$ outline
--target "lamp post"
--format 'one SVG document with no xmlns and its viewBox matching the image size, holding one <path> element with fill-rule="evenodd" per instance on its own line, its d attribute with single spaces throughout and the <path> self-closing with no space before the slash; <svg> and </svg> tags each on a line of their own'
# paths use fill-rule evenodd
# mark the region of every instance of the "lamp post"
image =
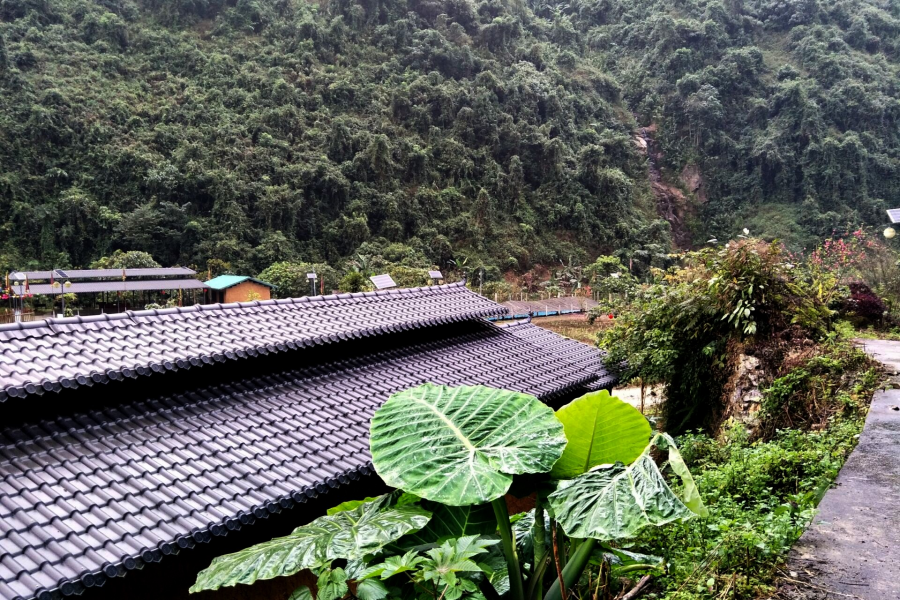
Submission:
<svg viewBox="0 0 900 600">
<path fill-rule="evenodd" d="M 895 208 L 893 209 L 889 209 L 886 211 L 890 221 L 893 224 L 900 222 L 900 208 Z M 893 227 L 889 227 L 884 230 L 883 234 L 886 239 L 891 239 L 897 234 Z"/>
<path fill-rule="evenodd" d="M 19 283 L 19 289 L 17 292 L 15 288 L 15 283 L 10 284 L 9 291 L 12 302 L 14 317 L 14 322 L 18 323 L 22 321 L 24 312 L 24 308 L 25 288 L 23 283 Z"/>
<path fill-rule="evenodd" d="M 311 296 L 316 296 L 316 285 L 317 275 L 314 271 L 310 273 L 307 273 L 307 277 L 310 283 L 311 289 Z"/>
<path fill-rule="evenodd" d="M 59 290 L 61 302 L 62 317 L 65 317 L 65 290 L 71 287 L 71 282 L 67 280 L 61 285 L 58 280 L 53 282 L 52 287 Z"/>
</svg>

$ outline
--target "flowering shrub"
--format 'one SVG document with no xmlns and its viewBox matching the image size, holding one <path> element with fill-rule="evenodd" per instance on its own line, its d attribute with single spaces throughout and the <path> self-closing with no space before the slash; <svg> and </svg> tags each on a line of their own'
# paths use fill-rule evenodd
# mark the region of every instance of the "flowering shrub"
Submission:
<svg viewBox="0 0 900 600">
<path fill-rule="evenodd" d="M 849 284 L 850 296 L 843 304 L 841 312 L 850 313 L 863 323 L 857 324 L 873 325 L 882 323 L 887 315 L 888 309 L 883 300 L 872 291 L 872 290 L 866 283 L 857 281 Z"/>
<path fill-rule="evenodd" d="M 825 270 L 837 273 L 848 273 L 863 263 L 867 255 L 867 251 L 875 248 L 875 242 L 868 238 L 867 234 L 861 228 L 854 231 L 846 237 L 832 237 L 825 240 L 822 245 L 816 248 L 809 257 L 808 262 L 812 265 Z"/>
<path fill-rule="evenodd" d="M 820 300 L 828 304 L 838 301 L 842 295 L 847 295 L 846 286 L 851 278 L 858 274 L 876 248 L 876 242 L 869 238 L 866 232 L 860 228 L 846 236 L 840 237 L 833 236 L 827 239 L 804 260 L 800 256 L 798 261 L 801 265 Z"/>
</svg>

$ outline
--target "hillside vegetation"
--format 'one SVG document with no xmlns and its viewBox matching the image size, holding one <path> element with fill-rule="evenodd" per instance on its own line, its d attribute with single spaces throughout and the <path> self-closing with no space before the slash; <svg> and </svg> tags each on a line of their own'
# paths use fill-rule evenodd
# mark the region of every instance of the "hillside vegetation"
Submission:
<svg viewBox="0 0 900 600">
<path fill-rule="evenodd" d="M 566 4 L 488 0 L 332 0 L 319 5 L 292 0 L 0 0 L 0 260 L 4 268 L 84 266 L 116 249 L 147 251 L 161 264 L 193 264 L 204 270 L 209 260 L 226 261 L 234 271 L 258 273 L 276 261 L 328 262 L 335 266 L 360 253 L 411 266 L 446 265 L 451 260 L 486 266 L 487 279 L 561 262 L 583 264 L 604 252 L 645 264 L 664 262 L 672 240 L 669 224 L 659 218 L 645 152 L 634 142 L 640 127 L 651 126 L 663 180 L 686 193 L 680 236 L 699 242 L 749 227 L 764 237 L 779 236 L 796 246 L 849 222 L 880 223 L 884 206 L 898 203 L 900 3 L 894 1 L 738 0 L 574 0 Z"/>
</svg>

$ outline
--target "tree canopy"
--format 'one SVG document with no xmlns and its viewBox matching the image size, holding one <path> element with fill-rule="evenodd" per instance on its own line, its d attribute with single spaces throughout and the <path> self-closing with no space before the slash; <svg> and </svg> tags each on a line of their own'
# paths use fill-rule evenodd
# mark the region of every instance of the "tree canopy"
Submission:
<svg viewBox="0 0 900 600">
<path fill-rule="evenodd" d="M 607 252 L 647 265 L 670 248 L 669 226 L 659 219 L 645 153 L 634 140 L 640 126 L 654 125 L 663 180 L 683 188 L 696 205 L 685 225 L 699 240 L 749 227 L 764 237 L 780 235 L 798 246 L 849 221 L 876 223 L 898 199 L 900 4 L 884 0 L 597 0 L 505 2 L 498 0 L 330 0 L 317 4 L 288 0 L 211 0 L 199 2 L 148 0 L 24 0 L 0 2 L 0 262 L 7 268 L 84 266 L 119 249 L 146 252 L 159 264 L 227 264 L 236 272 L 258 273 L 277 262 L 339 265 L 358 254 L 400 246 L 421 264 L 445 265 L 464 253 L 492 274 L 573 260 L 582 265 Z M 702 195 L 683 182 L 687 168 L 702 177 Z"/>
</svg>

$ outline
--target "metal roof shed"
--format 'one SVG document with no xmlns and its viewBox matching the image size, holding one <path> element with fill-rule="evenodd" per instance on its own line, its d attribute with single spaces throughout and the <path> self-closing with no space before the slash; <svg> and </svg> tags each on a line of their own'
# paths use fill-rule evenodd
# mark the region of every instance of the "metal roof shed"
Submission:
<svg viewBox="0 0 900 600">
<path fill-rule="evenodd" d="M 227 275 L 221 275 L 205 282 L 205 285 L 210 288 L 216 290 L 224 290 L 240 284 L 246 281 L 250 281 L 267 287 L 274 290 L 276 286 L 272 284 L 249 276 Z"/>
</svg>

